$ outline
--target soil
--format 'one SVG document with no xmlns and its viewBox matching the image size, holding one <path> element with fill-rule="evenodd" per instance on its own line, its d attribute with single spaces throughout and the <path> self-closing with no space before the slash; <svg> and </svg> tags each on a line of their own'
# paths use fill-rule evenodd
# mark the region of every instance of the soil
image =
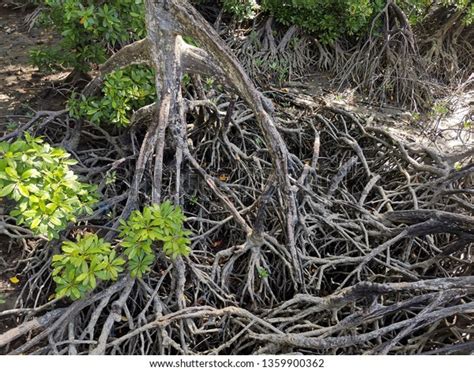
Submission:
<svg viewBox="0 0 474 371">
<path fill-rule="evenodd" d="M 29 52 L 32 48 L 47 44 L 54 41 L 50 33 L 33 28 L 29 30 L 25 21 L 28 11 L 13 8 L 4 1 L 0 1 L 0 81 L 4 82 L 0 86 L 0 125 L 4 126 L 9 123 L 10 115 L 16 115 L 23 114 L 31 110 L 59 109 L 60 100 L 51 98 L 47 93 L 53 81 L 60 79 L 62 75 L 67 75 L 67 73 L 49 75 L 42 73 L 30 63 Z"/>
</svg>

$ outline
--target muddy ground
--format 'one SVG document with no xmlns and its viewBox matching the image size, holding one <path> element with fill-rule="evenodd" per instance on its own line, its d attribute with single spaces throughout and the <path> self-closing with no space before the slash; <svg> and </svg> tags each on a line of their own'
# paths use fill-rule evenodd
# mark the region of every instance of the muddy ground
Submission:
<svg viewBox="0 0 474 371">
<path fill-rule="evenodd" d="M 67 73 L 50 75 L 40 71 L 30 63 L 29 53 L 31 49 L 54 41 L 50 33 L 34 27 L 29 31 L 25 19 L 32 11 L 30 10 L 14 9 L 3 1 L 0 1 L 0 110 L 1 121 L 0 125 L 5 123 L 6 116 L 25 114 L 33 110 L 57 109 L 61 103 L 59 97 L 52 100 L 50 86 Z"/>
</svg>

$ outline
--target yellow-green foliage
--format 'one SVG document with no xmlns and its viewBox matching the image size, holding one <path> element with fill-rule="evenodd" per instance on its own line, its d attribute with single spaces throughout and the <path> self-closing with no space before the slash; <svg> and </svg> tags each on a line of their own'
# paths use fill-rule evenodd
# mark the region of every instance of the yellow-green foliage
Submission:
<svg viewBox="0 0 474 371">
<path fill-rule="evenodd" d="M 97 286 L 97 281 L 114 281 L 124 269 L 125 263 L 132 277 L 141 277 L 149 271 L 154 263 L 156 258 L 154 251 L 156 247 L 162 248 L 164 253 L 172 259 L 182 256 L 187 256 L 190 252 L 189 232 L 182 227 L 185 217 L 181 209 L 167 201 L 161 204 L 145 207 L 142 212 L 137 210 L 132 213 L 127 221 L 121 221 L 120 232 L 121 242 L 114 247 L 109 243 L 94 234 L 88 234 L 78 238 L 77 242 L 65 241 L 62 246 L 62 253 L 54 256 L 52 261 L 53 271 L 53 279 L 56 283 L 56 297 L 69 297 L 75 300 L 83 297 Z M 117 249 L 122 249 L 127 261 L 116 253 Z M 155 242 L 159 242 L 159 246 L 154 246 Z"/>
<path fill-rule="evenodd" d="M 80 182 L 69 166 L 76 163 L 64 149 L 52 147 L 40 138 L 32 138 L 26 132 L 24 140 L 19 139 L 12 143 L 0 142 L 0 197 L 6 197 L 17 202 L 10 215 L 15 218 L 17 223 L 26 226 L 36 234 L 45 236 L 50 239 L 58 238 L 60 232 L 66 227 L 69 222 L 75 222 L 78 215 L 92 212 L 91 206 L 97 201 L 95 195 L 95 188 L 91 185 Z"/>
<path fill-rule="evenodd" d="M 124 252 L 129 260 L 129 268 L 132 275 L 140 277 L 149 270 L 155 259 L 155 257 L 152 247 L 153 242 L 161 242 L 166 255 L 174 259 L 179 256 L 187 256 L 190 252 L 189 246 L 190 242 L 188 235 L 191 233 L 183 228 L 183 224 L 185 217 L 180 207 L 172 205 L 168 200 L 160 205 L 154 205 L 144 208 L 143 212 L 138 211 L 134 211 L 127 221 L 122 221 L 120 229 L 121 231 L 120 235 L 123 239 L 121 245 L 125 248 Z"/>
<path fill-rule="evenodd" d="M 94 289 L 97 285 L 97 280 L 107 281 L 111 280 L 115 281 L 118 277 L 118 274 L 123 271 L 123 267 L 125 260 L 117 256 L 115 251 L 110 244 L 105 241 L 94 234 L 88 234 L 78 238 L 77 242 L 65 241 L 62 246 L 62 254 L 54 255 L 52 260 L 53 272 L 53 280 L 57 283 L 56 292 L 56 297 L 69 297 L 73 299 L 78 299 Z"/>
</svg>

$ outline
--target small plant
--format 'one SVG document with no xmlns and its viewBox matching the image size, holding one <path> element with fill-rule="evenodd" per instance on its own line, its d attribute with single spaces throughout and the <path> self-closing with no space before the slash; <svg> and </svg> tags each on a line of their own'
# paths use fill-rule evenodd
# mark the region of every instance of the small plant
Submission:
<svg viewBox="0 0 474 371">
<path fill-rule="evenodd" d="M 105 180 L 105 184 L 108 185 L 114 184 L 115 183 L 117 179 L 117 175 L 116 171 L 108 171 L 106 174 Z"/>
<path fill-rule="evenodd" d="M 123 239 L 121 246 L 125 247 L 124 254 L 129 258 L 129 268 L 132 276 L 142 277 L 143 274 L 149 271 L 155 259 L 155 255 L 152 246 L 153 242 L 159 241 L 163 243 L 163 250 L 166 255 L 174 259 L 179 256 L 187 256 L 190 252 L 190 241 L 188 237 L 190 233 L 183 228 L 183 224 L 185 217 L 182 211 L 178 206 L 173 206 L 168 200 L 160 205 L 154 205 L 144 208 L 143 212 L 135 211 L 132 213 L 127 221 L 121 221 L 120 231 L 120 235 Z"/>
<path fill-rule="evenodd" d="M 26 226 L 36 234 L 45 236 L 50 239 L 59 238 L 59 232 L 66 228 L 68 222 L 75 222 L 78 215 L 92 213 L 91 206 L 97 201 L 94 195 L 95 187 L 78 181 L 77 177 L 68 167 L 76 163 L 64 149 L 51 147 L 40 138 L 34 138 L 25 133 L 25 140 L 17 140 L 11 144 L 7 142 L 0 142 L 0 197 L 7 197 L 17 202 L 16 206 L 9 214 L 16 219 L 16 223 Z"/>
<path fill-rule="evenodd" d="M 62 246 L 62 254 L 54 255 L 52 261 L 53 271 L 52 276 L 57 285 L 56 290 L 56 298 L 69 297 L 75 300 L 94 290 L 97 285 L 97 280 L 108 281 L 114 281 L 118 278 L 118 274 L 123 271 L 123 267 L 125 260 L 117 256 L 115 251 L 110 244 L 105 241 L 94 234 L 87 234 L 78 238 L 77 242 L 65 241 Z"/>
<path fill-rule="evenodd" d="M 207 90 L 210 90 L 215 82 L 216 81 L 212 78 L 208 77 L 205 81 L 205 85 Z"/>
<path fill-rule="evenodd" d="M 62 246 L 62 253 L 53 256 L 52 263 L 53 271 L 52 276 L 57 285 L 56 290 L 56 298 L 69 297 L 74 300 L 79 299 L 96 288 L 98 280 L 105 281 L 114 281 L 118 278 L 118 274 L 124 270 L 125 260 L 116 254 L 116 248 L 124 247 L 123 253 L 128 259 L 127 267 L 132 277 L 141 277 L 150 270 L 155 260 L 155 254 L 153 250 L 153 243 L 160 241 L 166 255 L 174 259 L 180 256 L 187 256 L 190 252 L 189 231 L 183 229 L 184 215 L 180 208 L 167 201 L 159 205 L 144 207 L 143 212 L 134 211 L 126 221 L 121 221 L 120 236 L 122 240 L 115 248 L 109 243 L 95 235 L 90 233 L 78 238 L 77 242 L 65 241 Z"/>
<path fill-rule="evenodd" d="M 199 201 L 199 199 L 196 195 L 192 195 L 189 199 L 190 203 L 193 205 L 198 205 Z"/>
<path fill-rule="evenodd" d="M 264 65 L 264 61 L 260 58 L 256 58 L 253 62 L 256 67 L 258 68 L 263 66 Z"/>
<path fill-rule="evenodd" d="M 10 121 L 6 124 L 6 128 L 8 132 L 11 132 L 17 129 L 18 128 L 18 124 L 16 122 Z"/>
<path fill-rule="evenodd" d="M 289 72 L 289 68 L 286 62 L 282 60 L 280 61 L 273 61 L 269 66 L 273 73 L 278 83 L 280 83 L 280 84 L 285 81 L 288 77 Z"/>
<path fill-rule="evenodd" d="M 454 165 L 454 169 L 457 171 L 461 171 L 463 167 L 461 163 L 460 162 L 456 162 Z"/>
<path fill-rule="evenodd" d="M 5 298 L 1 293 L 0 295 L 0 304 L 5 304 L 6 302 Z"/>
<path fill-rule="evenodd" d="M 417 122 L 419 121 L 421 117 L 420 113 L 416 112 L 413 112 L 411 115 L 413 122 Z"/>
<path fill-rule="evenodd" d="M 83 96 L 72 95 L 68 102 L 69 113 L 72 117 L 81 118 L 85 118 L 94 124 L 112 123 L 118 126 L 126 126 L 130 124 L 130 118 L 133 111 L 148 104 L 154 103 L 156 92 L 154 78 L 154 72 L 150 67 L 140 66 L 132 66 L 109 74 L 105 79 L 101 97 L 93 97 L 87 98 Z"/>
<path fill-rule="evenodd" d="M 270 274 L 269 273 L 265 268 L 261 267 L 260 266 L 257 270 L 257 272 L 259 276 L 261 279 L 265 279 L 269 277 Z"/>
<path fill-rule="evenodd" d="M 432 114 L 435 116 L 440 117 L 438 116 L 443 116 L 449 113 L 449 109 L 446 103 L 441 102 L 437 102 L 439 103 L 434 104 L 432 108 Z"/>
</svg>

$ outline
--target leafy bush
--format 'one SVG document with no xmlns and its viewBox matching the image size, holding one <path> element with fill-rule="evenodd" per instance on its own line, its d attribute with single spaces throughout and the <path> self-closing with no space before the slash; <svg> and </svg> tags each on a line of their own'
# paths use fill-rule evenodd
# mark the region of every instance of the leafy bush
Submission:
<svg viewBox="0 0 474 371">
<path fill-rule="evenodd" d="M 286 25 L 297 25 L 305 30 L 316 34 L 322 43 L 329 43 L 335 40 L 342 35 L 355 35 L 366 30 L 370 21 L 372 16 L 378 11 L 382 9 L 385 2 L 381 0 L 262 0 L 262 7 L 274 15 L 277 20 Z"/>
<path fill-rule="evenodd" d="M 127 221 L 121 221 L 120 236 L 122 240 L 116 248 L 124 247 L 124 254 L 128 259 L 128 269 L 132 277 L 141 277 L 150 270 L 155 260 L 155 255 L 153 249 L 153 243 L 158 241 L 162 242 L 162 248 L 166 255 L 174 259 L 180 256 L 188 256 L 190 251 L 189 231 L 183 229 L 184 215 L 181 209 L 167 201 L 159 205 L 155 205 L 144 208 L 143 212 L 134 211 Z M 54 255 L 52 261 L 53 271 L 52 275 L 56 285 L 56 297 L 69 297 L 75 300 L 81 298 L 95 288 L 98 280 L 105 281 L 113 281 L 118 278 L 118 274 L 124 270 L 125 260 L 118 256 L 111 244 L 106 242 L 94 234 L 86 234 L 75 242 L 67 241 L 62 244 L 62 254 Z"/>
<path fill-rule="evenodd" d="M 34 138 L 25 133 L 25 140 L 17 140 L 10 144 L 6 142 L 0 142 L 0 197 L 7 197 L 17 202 L 15 208 L 10 212 L 11 216 L 16 218 L 16 223 L 28 226 L 35 234 L 44 235 L 50 239 L 58 238 L 59 232 L 66 228 L 68 222 L 76 222 L 76 216 L 86 213 L 92 213 L 91 206 L 97 201 L 94 195 L 95 187 L 80 182 L 75 174 L 68 167 L 76 163 L 64 149 L 51 147 L 40 138 Z"/>
<path fill-rule="evenodd" d="M 52 260 L 53 272 L 53 280 L 57 283 L 56 292 L 56 298 L 69 297 L 73 299 L 79 299 L 96 288 L 97 284 L 97 280 L 107 281 L 111 280 L 114 281 L 118 278 L 118 274 L 123 271 L 123 267 L 125 260 L 117 256 L 115 251 L 110 244 L 105 241 L 94 234 L 86 234 L 85 236 L 79 237 L 76 243 L 69 241 L 64 242 L 62 246 L 62 254 L 54 255 Z"/>
<path fill-rule="evenodd" d="M 145 36 L 144 10 L 144 0 L 114 0 L 105 2 L 101 0 L 44 0 L 40 2 L 43 8 L 41 21 L 43 25 L 52 27 L 60 33 L 62 38 L 58 46 L 46 49 L 37 49 L 31 52 L 31 56 L 34 64 L 41 68 L 52 69 L 60 67 L 71 67 L 84 72 L 88 71 L 92 64 L 101 63 L 105 61 L 110 50 L 115 50 L 129 43 Z"/>
<path fill-rule="evenodd" d="M 456 11 L 459 11 L 463 13 L 462 20 L 463 24 L 467 26 L 471 25 L 474 21 L 474 2 L 470 0 L 441 0 L 439 4 L 448 9 Z M 429 0 L 418 0 L 414 2 L 422 2 L 426 3 Z"/>
<path fill-rule="evenodd" d="M 186 237 L 191 233 L 183 228 L 183 224 L 185 217 L 179 206 L 173 206 L 170 202 L 166 201 L 160 205 L 154 205 L 144 208 L 143 212 L 138 211 L 134 211 L 131 215 L 128 221 L 121 221 L 120 235 L 123 239 L 121 245 L 125 248 L 124 252 L 129 260 L 129 268 L 132 275 L 140 277 L 149 270 L 155 259 L 155 257 L 152 247 L 153 242 L 159 241 L 163 243 L 163 250 L 166 255 L 174 259 L 179 256 L 188 256 L 190 252 L 189 244 L 190 240 Z"/>
<path fill-rule="evenodd" d="M 464 18 L 463 19 L 464 24 L 468 26 L 472 25 L 474 22 L 474 2 L 471 1 L 470 3 L 466 3 L 465 10 L 466 14 Z"/>
<path fill-rule="evenodd" d="M 107 123 L 113 123 L 119 126 L 127 126 L 130 122 L 130 117 L 132 112 L 137 109 L 153 102 L 156 96 L 154 73 L 152 69 L 148 67 L 139 65 L 138 67 L 134 65 L 107 75 L 102 90 L 103 95 L 100 97 L 87 97 L 74 95 L 69 99 L 68 104 L 70 115 L 77 118 L 82 117 L 96 124 Z"/>
<path fill-rule="evenodd" d="M 223 9 L 231 13 L 239 20 L 249 19 L 255 16 L 256 12 L 260 8 L 274 16 L 279 22 L 285 25 L 296 25 L 305 30 L 316 35 L 322 43 L 329 43 L 344 35 L 350 36 L 357 35 L 366 31 L 372 18 L 385 4 L 385 0 L 261 0 L 258 5 L 255 0 L 223 0 Z"/>
</svg>

